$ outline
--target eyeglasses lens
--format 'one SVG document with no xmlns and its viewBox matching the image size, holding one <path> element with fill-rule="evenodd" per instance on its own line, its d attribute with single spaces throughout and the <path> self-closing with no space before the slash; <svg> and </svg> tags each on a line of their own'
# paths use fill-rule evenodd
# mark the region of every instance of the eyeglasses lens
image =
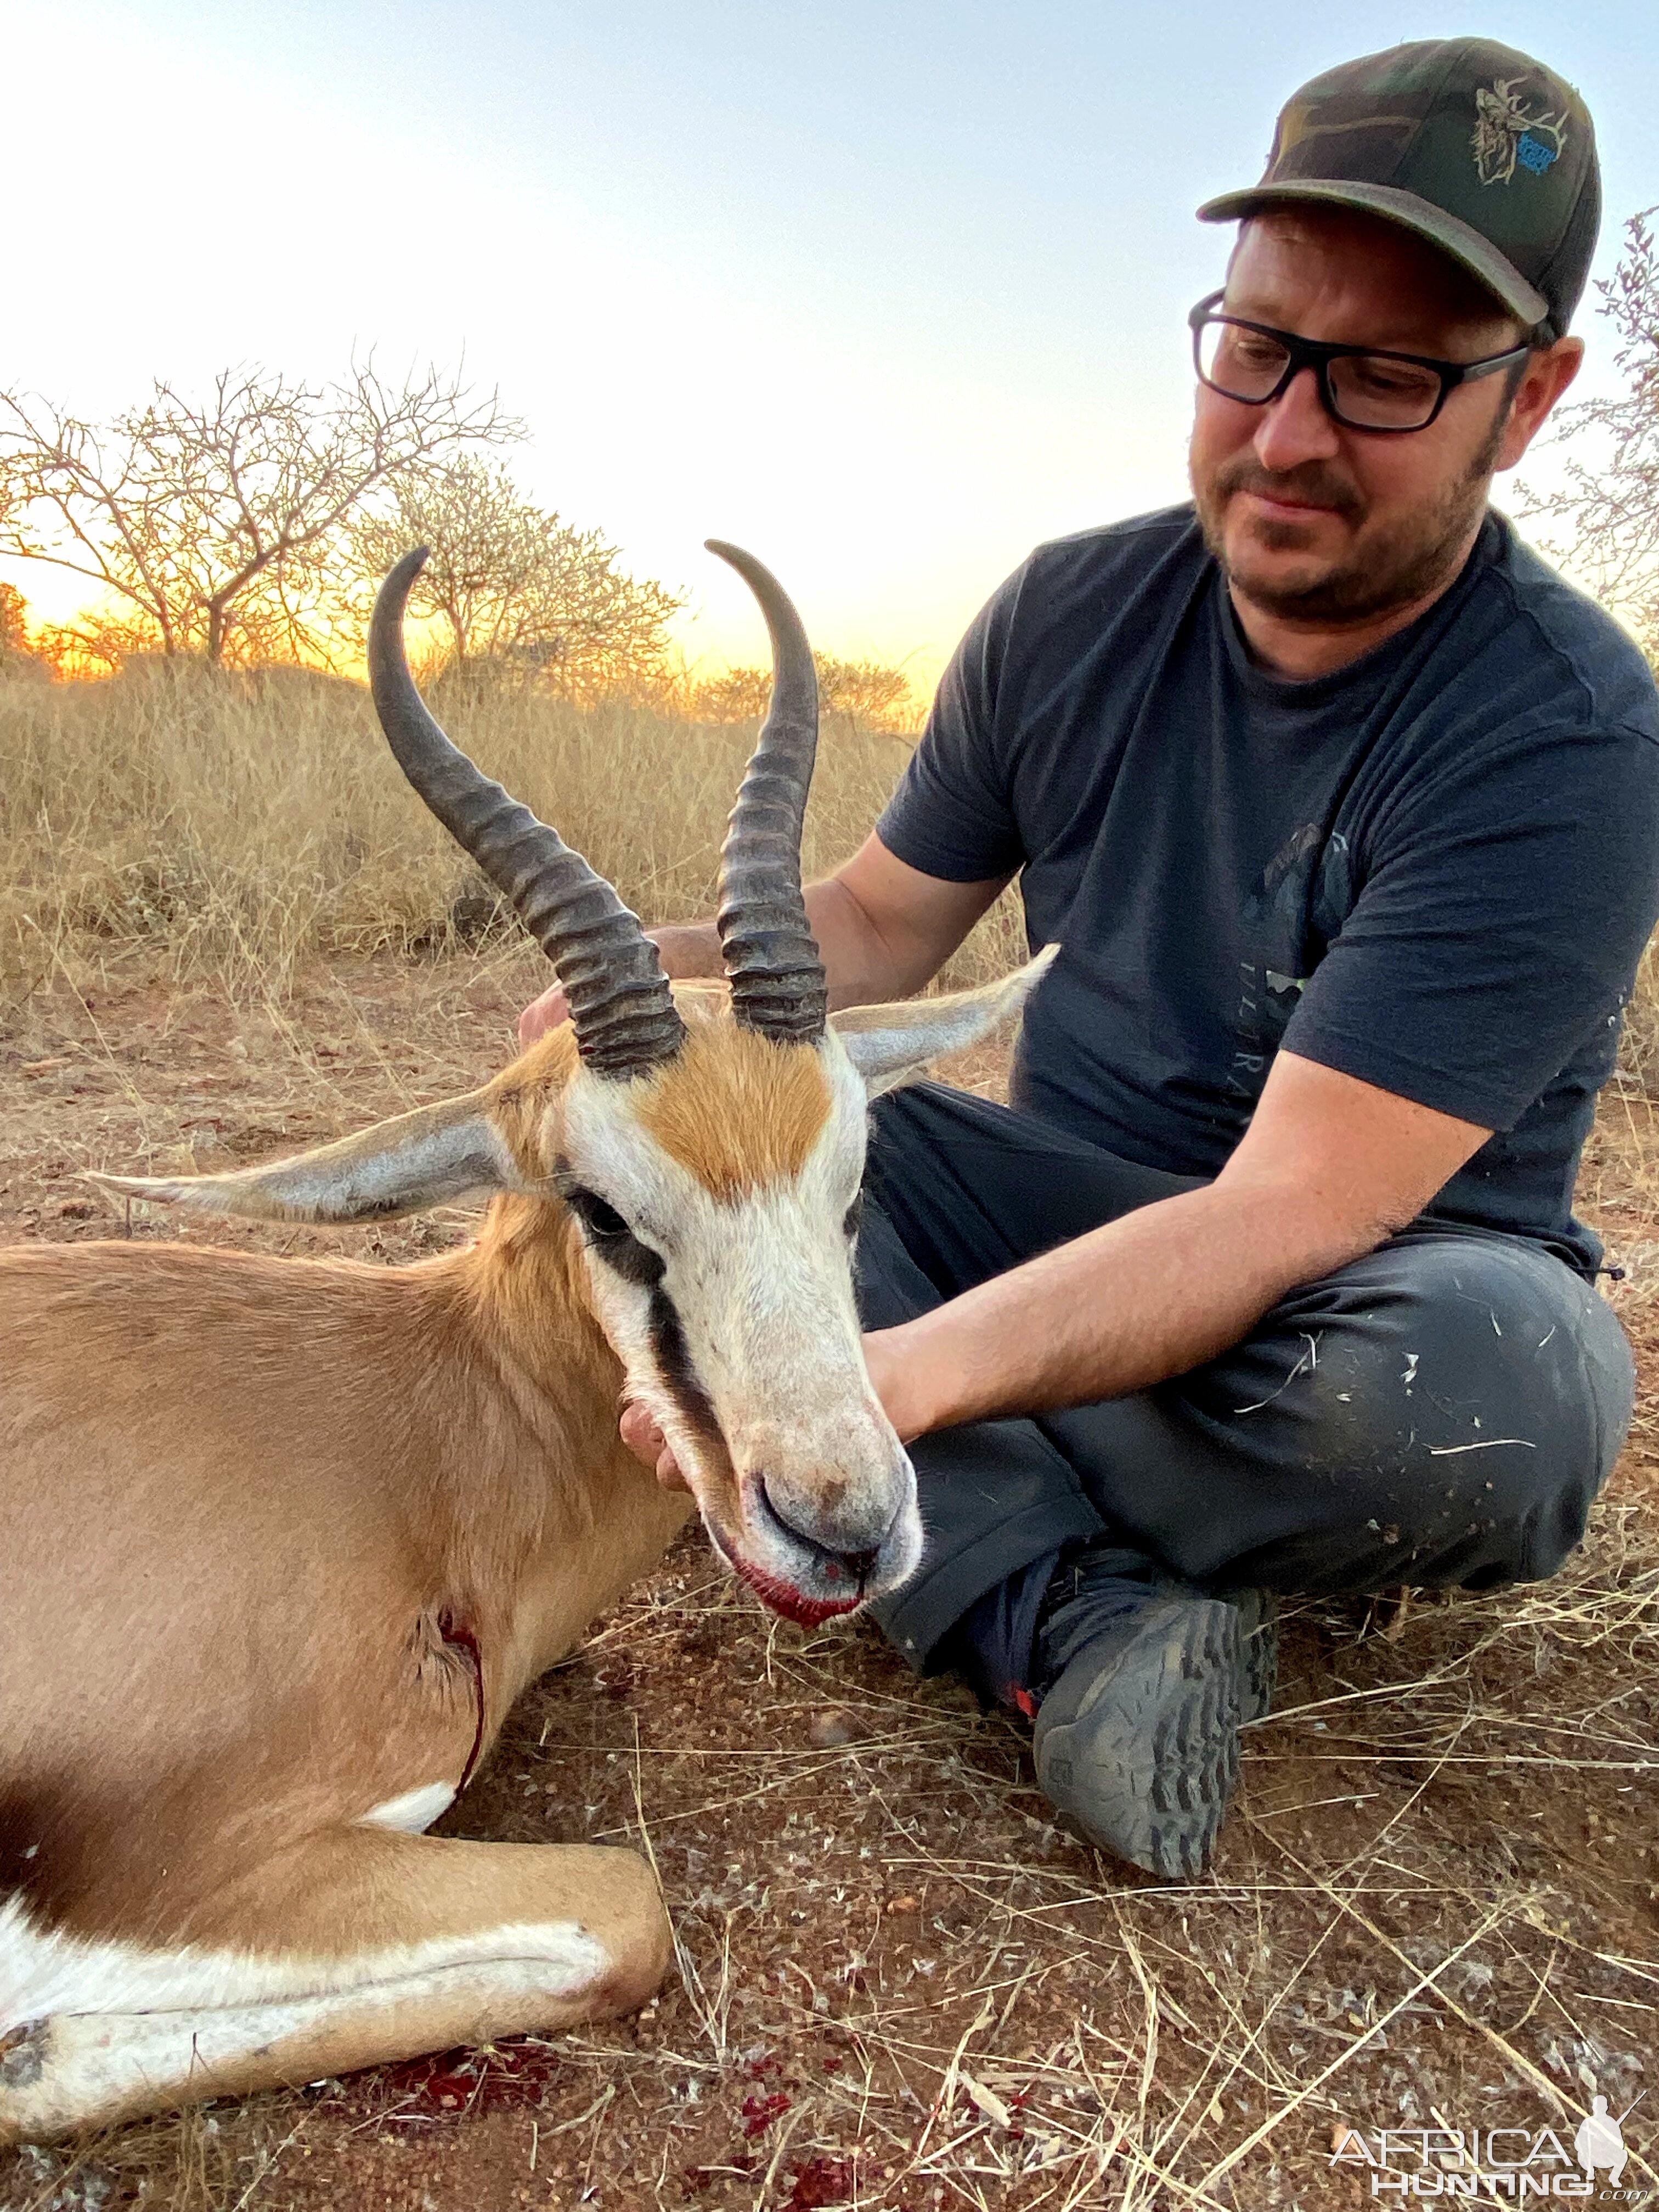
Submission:
<svg viewBox="0 0 1659 2212">
<path fill-rule="evenodd" d="M 1205 320 L 1199 331 L 1199 368 L 1203 380 L 1227 396 L 1248 402 L 1261 402 L 1272 394 L 1283 375 L 1290 357 L 1284 346 L 1256 331 L 1216 319 Z"/>
<path fill-rule="evenodd" d="M 1328 364 L 1329 388 L 1338 417 L 1355 428 L 1408 429 L 1424 427 L 1433 416 L 1440 396 L 1440 379 L 1434 372 L 1381 355 L 1339 356 Z M 1291 358 L 1283 344 L 1259 332 L 1213 319 L 1201 324 L 1198 336 L 1198 367 L 1202 380 L 1224 395 L 1250 404 L 1261 404 L 1275 392 Z"/>
<path fill-rule="evenodd" d="M 1329 363 L 1330 385 L 1337 410 L 1344 420 L 1357 426 L 1390 429 L 1413 429 L 1426 423 L 1434 412 L 1441 388 L 1439 377 L 1432 371 L 1382 356 L 1364 355 L 1338 357 Z"/>
</svg>

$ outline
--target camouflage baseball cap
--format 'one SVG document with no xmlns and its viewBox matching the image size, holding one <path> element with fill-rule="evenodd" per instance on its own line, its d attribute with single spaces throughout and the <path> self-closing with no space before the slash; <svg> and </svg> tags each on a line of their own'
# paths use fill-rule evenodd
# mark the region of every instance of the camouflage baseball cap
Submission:
<svg viewBox="0 0 1659 2212">
<path fill-rule="evenodd" d="M 1247 217 L 1273 206 L 1310 201 L 1352 206 L 1402 225 L 1433 242 L 1489 288 L 1522 323 L 1552 338 L 1564 332 L 1586 281 L 1601 218 L 1600 174 L 1591 117 L 1578 94 L 1554 73 L 1522 53 L 1491 40 L 1464 38 L 1410 43 L 1331 69 L 1297 91 L 1280 112 L 1266 173 L 1257 185 L 1210 199 L 1197 211 L 1201 221 L 1223 222 Z"/>
</svg>

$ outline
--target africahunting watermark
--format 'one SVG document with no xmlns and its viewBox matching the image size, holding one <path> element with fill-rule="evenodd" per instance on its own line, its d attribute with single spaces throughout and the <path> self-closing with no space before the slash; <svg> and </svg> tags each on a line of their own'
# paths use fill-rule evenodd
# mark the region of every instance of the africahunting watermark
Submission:
<svg viewBox="0 0 1659 2212">
<path fill-rule="evenodd" d="M 1571 2200 L 1640 2206 L 1659 2204 L 1659 2194 L 1648 2185 L 1626 2185 L 1624 2177 L 1631 2153 L 1621 2128 L 1634 2106 L 1616 2116 L 1608 2112 L 1606 2096 L 1596 2094 L 1590 2111 L 1570 2138 L 1547 2126 L 1363 2130 L 1339 2125 L 1334 2131 L 1330 2165 L 1364 2174 L 1370 2197 L 1382 2201 L 1432 2198 L 1511 2203 Z"/>
</svg>

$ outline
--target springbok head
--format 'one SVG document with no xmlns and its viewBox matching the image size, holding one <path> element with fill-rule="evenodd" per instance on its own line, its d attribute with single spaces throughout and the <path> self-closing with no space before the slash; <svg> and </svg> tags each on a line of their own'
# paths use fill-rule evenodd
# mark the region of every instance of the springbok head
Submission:
<svg viewBox="0 0 1659 2212">
<path fill-rule="evenodd" d="M 369 653 L 373 699 L 391 747 L 416 792 L 507 897 L 554 963 L 570 1008 L 570 1024 L 538 1042 L 485 1089 L 262 1170 L 187 1179 L 99 1178 L 123 1194 L 256 1218 L 362 1223 L 485 1193 L 507 1194 L 550 1235 L 580 1237 L 587 1303 L 624 1370 L 624 1395 L 648 1407 L 674 1449 L 716 1548 L 775 1610 L 811 1623 L 892 1589 L 915 1570 L 921 1547 L 913 1471 L 866 1375 L 851 1279 L 870 1097 L 1017 1014 L 1053 952 L 976 992 L 828 1015 L 825 975 L 803 902 L 799 839 L 817 738 L 814 661 L 796 611 L 769 572 L 739 548 L 709 541 L 755 591 L 772 637 L 774 693 L 723 846 L 718 923 L 726 983 L 669 986 L 655 946 L 608 882 L 453 746 L 422 702 L 401 640 L 404 609 L 425 549 L 408 554 L 386 578 L 374 613 Z"/>
</svg>

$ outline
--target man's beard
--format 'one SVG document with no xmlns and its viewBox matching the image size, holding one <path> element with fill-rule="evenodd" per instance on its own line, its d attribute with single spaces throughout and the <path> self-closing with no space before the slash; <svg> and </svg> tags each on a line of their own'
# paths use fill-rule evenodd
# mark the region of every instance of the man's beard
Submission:
<svg viewBox="0 0 1659 2212">
<path fill-rule="evenodd" d="M 1347 565 L 1332 564 L 1304 583 L 1279 584 L 1236 573 L 1224 550 L 1224 515 L 1232 499 L 1245 491 L 1330 507 L 1351 522 L 1363 523 L 1367 506 L 1351 483 L 1317 460 L 1279 473 L 1264 470 L 1248 450 L 1220 465 L 1207 486 L 1193 488 L 1207 547 L 1237 593 L 1263 612 L 1295 623 L 1358 625 L 1429 597 L 1452 580 L 1480 524 L 1503 433 L 1502 415 L 1480 449 L 1432 507 L 1405 515 L 1372 538 Z M 1302 525 L 1258 520 L 1250 534 L 1255 546 L 1270 552 L 1297 551 L 1303 544 Z"/>
</svg>

